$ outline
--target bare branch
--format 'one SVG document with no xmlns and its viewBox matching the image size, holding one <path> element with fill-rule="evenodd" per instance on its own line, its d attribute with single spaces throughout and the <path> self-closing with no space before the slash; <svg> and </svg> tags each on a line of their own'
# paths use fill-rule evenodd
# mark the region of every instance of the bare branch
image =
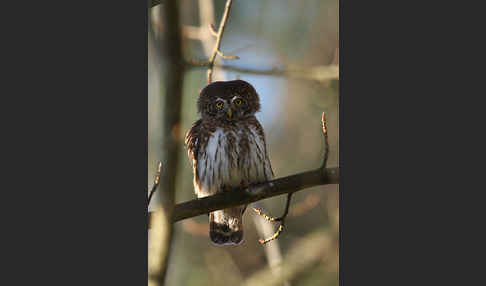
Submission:
<svg viewBox="0 0 486 286">
<path fill-rule="evenodd" d="M 288 193 L 287 198 L 284 214 L 277 218 L 271 217 L 266 215 L 259 209 L 253 209 L 256 213 L 262 216 L 267 220 L 271 222 L 281 222 L 279 226 L 277 231 L 270 237 L 265 239 L 260 239 L 259 242 L 261 244 L 265 244 L 276 239 L 280 235 L 283 230 L 285 226 L 285 220 L 288 214 L 292 195 L 292 193 Z M 326 123 L 325 113 L 323 111 L 321 118 L 323 134 L 324 134 L 325 148 L 324 157 L 321 169 L 325 170 L 327 163 L 329 150 Z"/>
<path fill-rule="evenodd" d="M 276 240 L 268 244 L 263 248 L 269 268 L 272 273 L 277 276 L 281 275 L 282 271 L 281 272 L 282 256 L 279 242 L 280 241 Z M 271 236 L 274 232 L 273 225 L 268 223 L 265 219 L 260 216 L 251 216 L 257 231 L 260 237 L 267 237 Z M 291 286 L 290 281 L 285 281 L 281 286 Z M 254 204 L 259 207 L 260 203 L 258 202 Z"/>
<path fill-rule="evenodd" d="M 272 217 L 270 217 L 265 214 L 259 209 L 254 208 L 255 212 L 263 217 L 267 220 L 271 222 L 276 222 L 281 221 L 281 222 L 277 230 L 273 235 L 268 238 L 264 239 L 260 239 L 258 240 L 260 244 L 265 244 L 271 241 L 276 239 L 281 233 L 283 230 L 285 226 L 285 218 L 287 217 L 289 210 L 291 199 L 293 193 L 288 193 L 286 203 L 284 214 L 280 217 L 276 218 Z"/>
<path fill-rule="evenodd" d="M 218 35 L 218 34 L 213 24 L 209 24 L 209 29 L 211 34 L 215 37 L 219 36 Z"/>
<path fill-rule="evenodd" d="M 161 7 L 159 17 L 162 22 L 164 29 L 158 46 L 157 55 L 164 58 L 162 79 L 165 92 L 162 114 L 162 130 L 163 134 L 162 151 L 162 160 L 164 164 L 164 170 L 159 177 L 161 190 L 158 196 L 162 210 L 151 216 L 151 224 L 154 226 L 149 233 L 149 255 L 148 260 L 149 286 L 164 286 L 168 263 L 173 230 L 172 217 L 175 197 L 174 193 L 179 161 L 177 156 L 180 149 L 179 145 L 181 113 L 183 76 L 185 67 L 183 62 L 181 30 L 180 26 L 178 1 L 165 1 Z"/>
<path fill-rule="evenodd" d="M 209 213 L 213 211 L 252 203 L 261 200 L 277 196 L 288 193 L 295 192 L 308 188 L 320 185 L 339 184 L 340 179 L 339 168 L 335 167 L 322 170 L 321 168 L 315 170 L 297 174 L 274 180 L 261 184 L 252 186 L 242 190 L 234 190 L 220 193 L 210 196 L 181 203 L 175 205 L 173 215 L 172 221 L 175 222 L 189 218 Z M 148 214 L 150 219 L 151 213 Z"/>
<path fill-rule="evenodd" d="M 323 111 L 321 118 L 323 134 L 324 134 L 324 144 L 325 142 L 324 157 L 323 162 L 321 168 L 326 168 L 328 158 L 329 150 L 328 138 L 327 131 L 327 125 L 325 113 Z"/>
<path fill-rule="evenodd" d="M 198 2 L 200 7 L 199 12 L 200 24 L 199 26 L 200 36 L 198 40 L 201 42 L 204 52 L 205 58 L 209 58 L 211 55 L 218 35 L 218 31 L 212 23 L 213 23 L 215 17 L 214 6 L 214 1 L 200 0 Z M 225 80 L 224 73 L 220 70 L 213 67 L 212 80 Z"/>
<path fill-rule="evenodd" d="M 229 56 L 225 55 L 219 50 L 217 50 L 217 54 L 224 59 L 239 59 L 239 57 L 237 56 Z"/>
<path fill-rule="evenodd" d="M 321 118 L 325 142 L 325 152 L 322 166 L 315 170 L 301 173 L 282 178 L 277 179 L 243 189 L 237 189 L 226 192 L 219 193 L 215 195 L 193 200 L 175 205 L 172 221 L 175 222 L 200 215 L 209 213 L 213 211 L 247 204 L 268 198 L 284 194 L 289 194 L 284 215 L 282 217 L 272 220 L 284 222 L 285 217 L 288 214 L 291 194 L 300 190 L 319 185 L 332 184 L 338 184 L 340 179 L 339 168 L 326 169 L 329 146 L 328 148 L 327 132 L 325 114 L 323 113 Z M 279 229 L 284 229 L 282 225 Z"/>
<path fill-rule="evenodd" d="M 208 84 L 209 83 L 211 83 L 212 79 L 213 68 L 216 57 L 216 56 L 220 50 L 220 47 L 222 38 L 228 17 L 232 2 L 232 0 L 227 0 L 224 13 L 219 26 L 219 29 L 216 36 L 216 42 L 211 55 L 208 62 L 209 66 L 207 73 Z"/>
<path fill-rule="evenodd" d="M 154 181 L 154 183 L 149 195 L 148 200 L 147 206 L 151 205 L 150 204 L 151 199 L 156 190 L 158 186 L 160 181 L 160 177 L 162 164 L 159 160 L 159 162 L 158 167 Z"/>
<path fill-rule="evenodd" d="M 339 80 L 339 65 L 333 65 L 309 67 L 291 67 L 281 68 L 275 67 L 267 69 L 261 69 L 245 68 L 228 65 L 221 65 L 213 64 L 213 67 L 219 68 L 224 70 L 247 74 L 264 75 L 295 78 L 307 80 L 311 80 L 321 82 L 326 82 L 330 80 Z M 186 66 L 194 68 L 204 68 L 210 66 L 209 62 L 194 60 L 186 60 Z"/>
</svg>

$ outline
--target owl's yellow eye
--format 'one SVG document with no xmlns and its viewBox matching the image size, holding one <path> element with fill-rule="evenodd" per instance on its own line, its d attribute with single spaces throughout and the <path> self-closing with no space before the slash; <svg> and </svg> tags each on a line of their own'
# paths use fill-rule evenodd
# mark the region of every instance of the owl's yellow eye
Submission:
<svg viewBox="0 0 486 286">
<path fill-rule="evenodd" d="M 238 106 L 242 104 L 242 100 L 240 99 L 236 99 L 234 102 L 236 106 Z"/>
<path fill-rule="evenodd" d="M 216 103 L 216 107 L 219 109 L 221 109 L 223 106 L 223 102 L 220 101 Z"/>
</svg>

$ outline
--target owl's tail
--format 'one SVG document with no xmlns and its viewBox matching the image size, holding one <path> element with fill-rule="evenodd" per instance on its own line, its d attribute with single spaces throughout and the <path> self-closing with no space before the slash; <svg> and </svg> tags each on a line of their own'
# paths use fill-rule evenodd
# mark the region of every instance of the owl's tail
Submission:
<svg viewBox="0 0 486 286">
<path fill-rule="evenodd" d="M 211 241 L 218 245 L 236 245 L 240 244 L 243 240 L 243 228 L 242 219 L 244 207 L 235 207 L 222 210 L 214 211 L 209 214 L 210 230 L 209 232 Z"/>
</svg>

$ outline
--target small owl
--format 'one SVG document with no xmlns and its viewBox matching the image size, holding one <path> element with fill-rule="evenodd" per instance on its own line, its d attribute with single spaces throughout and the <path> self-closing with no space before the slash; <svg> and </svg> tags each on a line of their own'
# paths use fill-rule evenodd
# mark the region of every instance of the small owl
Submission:
<svg viewBox="0 0 486 286">
<path fill-rule="evenodd" d="M 188 150 L 188 157 L 192 161 L 194 177 L 193 181 L 196 195 L 200 198 L 239 187 L 246 187 L 251 184 L 264 182 L 273 179 L 273 173 L 267 153 L 265 137 L 263 129 L 254 114 L 260 110 L 259 97 L 253 86 L 242 80 L 212 82 L 201 90 L 197 105 L 201 119 L 195 122 L 186 134 L 185 143 Z M 219 245 L 239 245 L 243 239 L 243 231 L 242 216 L 247 206 L 240 206 L 222 210 L 214 211 L 209 214 L 210 229 L 209 234 L 212 242 Z"/>
</svg>

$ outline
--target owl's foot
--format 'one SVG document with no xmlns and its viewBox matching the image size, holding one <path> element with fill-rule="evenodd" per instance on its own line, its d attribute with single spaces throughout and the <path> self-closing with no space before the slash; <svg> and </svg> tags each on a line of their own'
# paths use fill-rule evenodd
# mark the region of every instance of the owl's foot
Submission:
<svg viewBox="0 0 486 286">
<path fill-rule="evenodd" d="M 289 193 L 287 199 L 286 206 L 284 214 L 280 217 L 277 218 L 271 217 L 265 214 L 259 209 L 253 208 L 255 212 L 259 215 L 263 217 L 267 220 L 271 222 L 277 222 L 277 221 L 281 222 L 279 226 L 277 231 L 270 237 L 265 239 L 260 239 L 258 240 L 260 244 L 265 244 L 275 239 L 280 235 L 283 230 L 285 226 L 285 218 L 287 217 L 289 209 L 292 193 Z"/>
</svg>

